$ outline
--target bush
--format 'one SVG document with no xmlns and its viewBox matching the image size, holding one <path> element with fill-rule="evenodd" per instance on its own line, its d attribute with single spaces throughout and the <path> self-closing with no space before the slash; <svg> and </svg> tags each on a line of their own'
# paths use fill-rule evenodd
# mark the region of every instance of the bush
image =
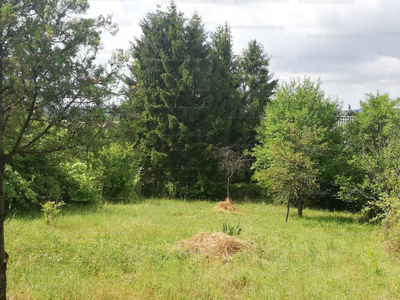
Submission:
<svg viewBox="0 0 400 300">
<path fill-rule="evenodd" d="M 27 209 L 33 208 L 38 202 L 55 201 L 63 200 L 66 203 L 95 201 L 101 197 L 100 185 L 91 168 L 82 160 L 78 157 L 72 157 L 72 154 L 66 153 L 63 154 L 57 153 L 47 155 L 41 154 L 34 154 L 27 156 L 16 156 L 12 161 L 12 168 L 16 172 L 8 172 L 5 179 L 10 178 L 14 181 L 8 188 L 7 193 L 14 203 L 17 202 Z M 13 190 L 22 189 L 19 193 L 24 196 L 17 199 Z M 33 192 L 35 200 L 31 201 Z"/>
<path fill-rule="evenodd" d="M 65 185 L 63 188 L 68 200 L 75 202 L 80 202 L 95 201 L 100 199 L 101 195 L 100 186 L 95 177 L 88 166 L 82 162 L 77 161 L 70 163 L 64 163 L 61 167 L 63 171 L 64 175 Z"/>
<path fill-rule="evenodd" d="M 20 173 L 12 169 L 11 165 L 6 165 L 5 168 L 4 188 L 5 196 L 5 207 L 8 208 L 9 213 L 14 214 L 24 209 L 28 209 L 33 205 L 38 203 L 37 199 L 38 195 L 31 187 L 35 178 L 32 174 L 30 182 L 22 177 Z"/>
<path fill-rule="evenodd" d="M 137 196 L 135 192 L 139 179 L 141 169 L 138 162 L 137 153 L 134 148 L 134 146 L 128 143 L 111 143 L 111 144 L 104 146 L 93 154 L 89 153 L 83 158 L 93 170 L 93 175 L 100 184 L 100 187 L 103 197 L 109 201 L 114 202 L 122 202 L 127 199 L 130 199 Z"/>
</svg>

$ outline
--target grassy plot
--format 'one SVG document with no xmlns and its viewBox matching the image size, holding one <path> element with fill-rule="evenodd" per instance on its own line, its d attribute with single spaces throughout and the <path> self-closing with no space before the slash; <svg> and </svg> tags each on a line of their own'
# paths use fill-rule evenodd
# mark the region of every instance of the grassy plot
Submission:
<svg viewBox="0 0 400 300">
<path fill-rule="evenodd" d="M 399 259 L 389 256 L 377 232 L 379 228 L 357 222 L 353 214 L 306 210 L 302 219 L 296 218 L 294 210 L 288 223 L 284 222 L 285 208 L 262 204 L 234 204 L 243 214 L 214 213 L 212 202 L 186 202 L 167 200 L 150 200 L 143 203 L 127 205 L 104 205 L 82 208 L 67 207 L 48 227 L 42 218 L 36 217 L 7 220 L 6 226 L 6 242 L 10 260 L 8 272 L 9 299 L 227 299 L 398 299 L 400 295 L 400 274 Z M 201 232 L 221 232 L 224 223 L 233 226 L 240 224 L 241 232 L 236 237 L 249 242 L 251 247 L 225 260 L 209 258 L 201 254 L 192 254 L 175 246 L 179 243 Z"/>
</svg>

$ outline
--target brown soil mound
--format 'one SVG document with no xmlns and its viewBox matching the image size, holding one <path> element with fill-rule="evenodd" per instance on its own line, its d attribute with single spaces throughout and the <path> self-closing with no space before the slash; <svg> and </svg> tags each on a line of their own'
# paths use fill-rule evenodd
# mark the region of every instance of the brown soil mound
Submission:
<svg viewBox="0 0 400 300">
<path fill-rule="evenodd" d="M 230 257 L 234 254 L 242 249 L 248 248 L 249 244 L 246 242 L 236 238 L 228 235 L 224 233 L 218 232 L 220 233 L 201 233 L 183 242 L 181 246 L 186 247 L 192 252 L 197 253 L 203 253 L 210 256 L 223 257 Z"/>
<path fill-rule="evenodd" d="M 233 205 L 230 198 L 228 196 L 225 200 L 225 201 L 218 202 L 216 206 L 214 207 L 214 211 L 219 212 L 239 212 Z"/>
</svg>

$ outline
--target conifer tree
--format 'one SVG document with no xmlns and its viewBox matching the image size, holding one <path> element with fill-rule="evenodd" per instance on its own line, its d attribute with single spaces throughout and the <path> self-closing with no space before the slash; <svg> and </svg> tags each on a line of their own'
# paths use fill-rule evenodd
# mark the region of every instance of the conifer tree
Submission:
<svg viewBox="0 0 400 300">
<path fill-rule="evenodd" d="M 161 183 L 178 182 L 180 186 L 192 186 L 201 167 L 201 156 L 207 155 L 204 143 L 207 132 L 204 121 L 207 117 L 206 98 L 210 92 L 209 87 L 210 81 L 209 74 L 210 68 L 209 55 L 209 49 L 206 43 L 206 36 L 200 16 L 194 14 L 188 21 L 178 10 L 172 2 L 165 12 L 159 7 L 155 13 L 150 13 L 140 24 L 144 35 L 132 44 L 132 56 L 134 60 L 132 68 L 132 79 L 133 85 L 129 95 L 131 108 L 138 116 L 138 122 L 140 146 L 144 156 L 145 181 L 154 187 Z"/>
<path fill-rule="evenodd" d="M 114 33 L 116 29 L 109 18 L 99 17 L 94 19 L 81 17 L 89 8 L 88 1 L 62 0 L 58 1 L 36 0 L 11 0 L 9 1 L 0 1 L 0 177 L 0 299 L 6 299 L 6 270 L 7 256 L 4 243 L 4 222 L 5 218 L 4 197 L 4 176 L 5 166 L 16 154 L 45 153 L 61 150 L 86 143 L 103 130 L 104 126 L 106 108 L 111 94 L 111 88 L 115 82 L 116 69 L 110 70 L 103 66 L 97 66 L 94 61 L 101 46 L 100 35 L 103 30 L 108 30 Z"/>
<path fill-rule="evenodd" d="M 244 140 L 247 145 L 247 149 L 254 147 L 256 140 L 255 141 L 256 129 L 260 123 L 260 119 L 263 113 L 265 106 L 271 101 L 271 97 L 274 95 L 278 80 L 273 79 L 273 74 L 269 70 L 269 63 L 270 59 L 265 52 L 263 46 L 255 40 L 253 40 L 248 43 L 248 47 L 242 53 L 238 59 L 238 71 L 240 78 L 241 106 L 240 117 L 243 123 L 244 129 Z"/>
</svg>

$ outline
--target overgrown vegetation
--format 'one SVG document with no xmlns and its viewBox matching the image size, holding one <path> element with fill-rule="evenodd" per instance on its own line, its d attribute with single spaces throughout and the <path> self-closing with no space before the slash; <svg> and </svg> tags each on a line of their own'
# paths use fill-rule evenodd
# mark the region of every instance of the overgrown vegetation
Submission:
<svg viewBox="0 0 400 300">
<path fill-rule="evenodd" d="M 152 199 L 136 204 L 126 205 L 66 206 L 50 226 L 46 226 L 40 215 L 30 214 L 7 222 L 7 240 L 10 257 L 8 266 L 9 274 L 9 299 L 145 299 L 281 299 L 395 299 L 399 296 L 400 282 L 399 259 L 389 255 L 385 248 L 377 226 L 364 225 L 364 221 L 359 221 L 360 215 L 342 212 L 306 210 L 303 218 L 298 218 L 295 212 L 291 213 L 290 222 L 284 223 L 285 207 L 250 203 L 236 205 L 244 214 L 222 214 L 213 212 L 214 202 L 189 202 Z M 232 259 L 213 259 L 201 254 L 192 254 L 175 246 L 202 232 L 220 232 L 224 223 L 233 225 L 238 224 L 243 228 L 239 239 L 249 242 L 251 246 L 233 255 Z"/>
<path fill-rule="evenodd" d="M 1 1 L 0 8 L 1 41 L 0 46 L 0 263 L 0 299 L 6 299 L 6 262 L 8 257 L 4 245 L 4 222 L 9 214 L 9 241 L 14 263 L 11 283 L 15 298 L 61 299 L 82 297 L 83 290 L 89 298 L 122 298 L 135 289 L 137 298 L 165 298 L 183 295 L 194 298 L 296 298 L 339 298 L 364 299 L 399 295 L 399 271 L 383 262 L 383 257 L 392 262 L 378 247 L 381 241 L 366 234 L 377 231 L 353 220 L 354 215 L 307 211 L 302 220 L 294 218 L 293 225 L 281 224 L 276 217 L 281 207 L 246 204 L 238 209 L 232 205 L 230 198 L 248 203 L 257 198 L 285 199 L 287 221 L 290 205 L 297 206 L 300 217 L 306 207 L 362 211 L 366 220 L 382 225 L 392 251 L 400 252 L 400 118 L 399 99 L 392 99 L 386 94 L 368 94 L 359 113 L 348 112 L 354 118 L 341 128 L 337 121 L 343 113 L 338 99 L 326 97 L 319 81 L 315 83 L 308 77 L 278 83 L 269 69 L 270 59 L 261 44 L 254 40 L 239 54 L 233 53 L 232 34 L 228 24 L 221 25 L 208 35 L 201 17 L 194 13 L 189 19 L 171 2 L 164 11 L 160 6 L 139 22 L 143 34 L 132 42 L 130 51 L 114 53 L 108 65 L 96 65 L 95 60 L 101 45 L 101 33 L 107 31 L 114 35 L 117 29 L 109 17 L 82 18 L 89 7 L 87 1 L 23 1 Z M 256 246 L 228 261 L 234 273 L 224 272 L 225 265 L 183 251 L 171 250 L 169 246 L 196 230 L 211 228 L 220 231 L 246 237 Z M 215 207 L 216 211 L 230 211 L 238 214 L 213 214 L 205 210 L 209 203 L 183 203 L 154 200 L 135 206 L 109 206 L 100 203 L 129 203 L 157 196 L 185 199 L 220 200 L 229 196 Z M 60 203 L 66 203 L 70 213 L 43 229 L 34 219 L 26 219 L 42 207 L 48 224 L 59 211 Z M 118 294 L 112 295 L 109 288 L 97 289 L 105 283 L 117 286 Z M 361 265 L 348 270 L 338 269 L 355 261 Z M 173 285 L 183 275 L 191 282 Z M 129 67 L 130 75 L 121 75 L 121 66 Z M 316 235 L 316 229 L 325 231 L 321 238 Z M 162 274 L 170 280 L 163 282 L 157 274 Z M 145 212 L 142 220 L 138 215 L 138 208 Z M 333 275 L 321 279 L 318 272 Z M 389 289 L 382 290 L 383 283 L 389 283 Z M 166 232 L 154 233 L 157 226 Z M 185 212 L 171 210 L 181 206 Z M 169 219 L 179 220 L 170 226 Z M 356 283 L 352 289 L 346 282 Z M 340 242 L 334 234 L 344 237 Z M 82 216 L 86 208 L 91 213 Z"/>
<path fill-rule="evenodd" d="M 400 225 L 399 220 L 400 210 L 400 122 L 399 99 L 393 100 L 386 94 L 382 95 L 378 94 L 369 94 L 366 101 L 361 103 L 363 112 L 355 115 L 354 121 L 346 126 L 346 155 L 348 159 L 348 171 L 337 179 L 341 186 L 340 198 L 350 201 L 360 202 L 367 216 L 374 221 L 380 222 L 384 227 L 393 247 L 398 250 L 400 249 Z"/>
</svg>

